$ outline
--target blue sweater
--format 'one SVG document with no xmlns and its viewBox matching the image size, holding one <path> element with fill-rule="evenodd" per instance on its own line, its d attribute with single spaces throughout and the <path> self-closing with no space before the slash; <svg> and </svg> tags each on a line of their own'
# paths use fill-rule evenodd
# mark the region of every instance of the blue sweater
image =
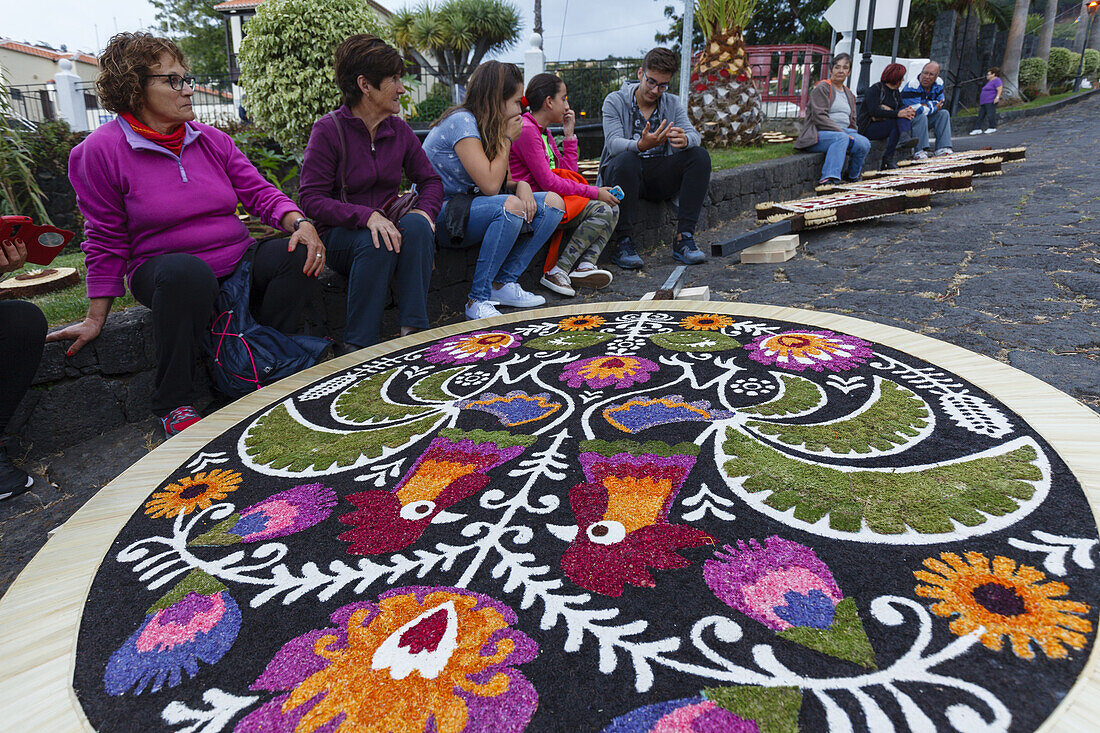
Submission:
<svg viewBox="0 0 1100 733">
<path fill-rule="evenodd" d="M 924 89 L 917 80 L 910 81 L 901 88 L 900 93 L 903 106 L 914 106 L 919 107 L 918 113 L 930 114 L 935 111 L 933 103 L 940 103 L 941 109 L 945 98 L 943 85 L 938 78 L 928 90 Z"/>
</svg>

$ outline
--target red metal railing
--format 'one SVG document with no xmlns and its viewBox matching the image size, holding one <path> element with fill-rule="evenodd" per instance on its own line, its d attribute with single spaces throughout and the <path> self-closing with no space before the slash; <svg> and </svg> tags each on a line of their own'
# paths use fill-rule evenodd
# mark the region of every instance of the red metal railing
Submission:
<svg viewBox="0 0 1100 733">
<path fill-rule="evenodd" d="M 813 86 L 819 81 L 827 78 L 830 53 L 827 48 L 813 44 L 794 44 L 790 45 L 763 45 L 746 47 L 748 63 L 753 70 L 753 79 L 769 117 L 794 116 L 783 113 L 784 109 L 790 111 L 792 105 L 797 108 L 798 115 L 804 114 L 809 93 Z"/>
</svg>

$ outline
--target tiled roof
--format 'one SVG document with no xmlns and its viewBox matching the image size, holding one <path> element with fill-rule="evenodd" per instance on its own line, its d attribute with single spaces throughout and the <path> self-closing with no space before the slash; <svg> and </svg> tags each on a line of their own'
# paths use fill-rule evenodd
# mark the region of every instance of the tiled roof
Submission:
<svg viewBox="0 0 1100 733">
<path fill-rule="evenodd" d="M 62 58 L 67 58 L 91 65 L 98 65 L 98 61 L 95 57 L 80 53 L 76 54 L 64 53 L 5 39 L 0 41 L 0 48 L 7 49 L 56 61 Z"/>
</svg>

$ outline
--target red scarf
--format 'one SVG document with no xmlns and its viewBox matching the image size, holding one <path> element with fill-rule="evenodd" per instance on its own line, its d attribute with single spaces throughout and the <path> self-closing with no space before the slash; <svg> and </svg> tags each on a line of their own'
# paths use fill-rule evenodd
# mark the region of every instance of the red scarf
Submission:
<svg viewBox="0 0 1100 733">
<path fill-rule="evenodd" d="M 132 129 L 144 138 L 165 148 L 177 156 L 181 154 L 184 139 L 187 129 L 182 122 L 174 132 L 166 134 L 159 133 L 144 124 L 129 112 L 123 112 L 120 116 L 130 125 Z"/>
</svg>

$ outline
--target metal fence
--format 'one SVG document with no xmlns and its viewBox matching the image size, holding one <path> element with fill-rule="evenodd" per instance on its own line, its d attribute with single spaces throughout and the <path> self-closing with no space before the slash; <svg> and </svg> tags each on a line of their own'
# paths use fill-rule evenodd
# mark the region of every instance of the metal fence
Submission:
<svg viewBox="0 0 1100 733">
<path fill-rule="evenodd" d="M 7 87 L 11 111 L 17 119 L 28 121 L 35 124 L 57 118 L 56 89 L 52 83 L 35 85 L 11 85 Z"/>
</svg>

